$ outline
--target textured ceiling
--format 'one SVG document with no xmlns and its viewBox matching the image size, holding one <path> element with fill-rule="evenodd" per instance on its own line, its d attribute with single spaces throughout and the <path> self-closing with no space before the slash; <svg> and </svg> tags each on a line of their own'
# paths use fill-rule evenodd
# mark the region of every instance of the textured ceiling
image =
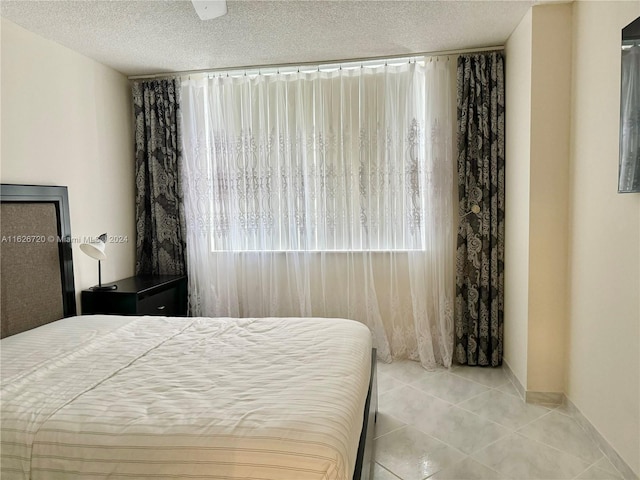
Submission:
<svg viewBox="0 0 640 480">
<path fill-rule="evenodd" d="M 29 30 L 130 75 L 214 68 L 311 62 L 396 55 L 502 45 L 535 1 L 521 0 L 499 1 L 442 1 L 432 0 L 410 1 L 332 1 L 318 0 L 296 1 L 271 1 L 229 0 L 227 16 L 201 22 L 189 0 L 38 1 L 30 0 L 2 0 L 1 15 Z"/>
</svg>

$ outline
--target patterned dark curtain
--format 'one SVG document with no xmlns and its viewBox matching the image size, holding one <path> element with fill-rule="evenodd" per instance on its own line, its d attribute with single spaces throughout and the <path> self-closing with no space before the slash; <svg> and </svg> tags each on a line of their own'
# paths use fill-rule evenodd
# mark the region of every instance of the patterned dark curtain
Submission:
<svg viewBox="0 0 640 480">
<path fill-rule="evenodd" d="M 179 122 L 180 100 L 180 79 L 136 81 L 132 87 L 135 119 L 136 188 L 136 274 L 172 274 L 177 275 L 186 273 L 184 215 L 179 171 L 182 161 L 181 132 Z"/>
<path fill-rule="evenodd" d="M 504 251 L 504 201 L 505 197 L 504 120 L 505 113 L 504 76 L 504 63 L 502 51 L 459 56 L 457 69 L 458 165 L 459 207 L 460 215 L 457 243 L 455 333 L 456 339 L 455 358 L 460 364 L 490 366 L 498 366 L 502 364 L 503 343 Z M 467 214 L 476 205 L 480 208 L 480 213 Z"/>
</svg>

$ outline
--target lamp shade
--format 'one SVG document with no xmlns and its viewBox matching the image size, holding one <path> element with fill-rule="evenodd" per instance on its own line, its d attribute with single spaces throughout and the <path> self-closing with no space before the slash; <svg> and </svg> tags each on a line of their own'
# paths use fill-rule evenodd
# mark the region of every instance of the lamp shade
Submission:
<svg viewBox="0 0 640 480">
<path fill-rule="evenodd" d="M 106 260 L 105 247 L 106 234 L 104 234 L 99 236 L 96 240 L 89 243 L 84 243 L 80 245 L 80 248 L 84 253 L 93 258 L 100 261 Z"/>
<path fill-rule="evenodd" d="M 201 20 L 208 20 L 216 18 L 225 15 L 227 12 L 227 5 L 226 0 L 192 0 L 193 6 L 197 14 Z"/>
</svg>

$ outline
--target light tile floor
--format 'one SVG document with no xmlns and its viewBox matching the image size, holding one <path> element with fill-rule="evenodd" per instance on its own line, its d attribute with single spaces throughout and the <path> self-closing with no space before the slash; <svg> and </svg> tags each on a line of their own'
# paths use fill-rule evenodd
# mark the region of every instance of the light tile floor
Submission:
<svg viewBox="0 0 640 480">
<path fill-rule="evenodd" d="M 402 361 L 389 364 L 378 362 L 378 419 L 376 427 L 374 480 L 423 480 L 427 478 L 440 480 L 507 479 L 523 480 L 562 479 L 585 479 L 611 480 L 623 478 L 576 422 L 564 413 L 564 409 L 527 404 L 522 400 L 502 369 L 459 366 L 435 372 L 424 371 L 416 362 Z"/>
</svg>

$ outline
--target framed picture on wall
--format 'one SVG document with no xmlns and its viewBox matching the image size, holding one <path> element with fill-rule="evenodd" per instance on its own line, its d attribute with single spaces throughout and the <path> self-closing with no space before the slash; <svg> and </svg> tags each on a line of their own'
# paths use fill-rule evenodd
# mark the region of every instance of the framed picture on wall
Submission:
<svg viewBox="0 0 640 480">
<path fill-rule="evenodd" d="M 621 75 L 620 140 L 620 150 L 618 188 L 618 193 L 640 192 L 640 16 L 622 30 Z"/>
</svg>

